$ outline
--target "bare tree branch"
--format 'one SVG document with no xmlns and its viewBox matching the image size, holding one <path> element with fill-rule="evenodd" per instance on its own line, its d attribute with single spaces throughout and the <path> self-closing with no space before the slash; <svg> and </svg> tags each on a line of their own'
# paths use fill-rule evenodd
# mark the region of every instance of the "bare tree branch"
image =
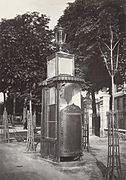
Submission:
<svg viewBox="0 0 126 180">
<path fill-rule="evenodd" d="M 104 42 L 105 46 L 110 50 L 112 49 Z"/>
<path fill-rule="evenodd" d="M 118 40 L 115 44 L 112 50 L 114 50 L 116 46 L 119 42 L 121 40 Z"/>
<path fill-rule="evenodd" d="M 111 26 L 110 27 L 111 39 L 111 44 L 113 41 L 113 32 Z"/>
<path fill-rule="evenodd" d="M 116 65 L 114 75 L 114 77 L 116 73 L 118 68 L 119 56 L 119 43 L 118 45 L 117 54 L 116 61 Z"/>
<path fill-rule="evenodd" d="M 107 62 L 107 60 L 101 48 L 99 47 L 100 50 L 105 62 L 106 67 L 110 76 L 112 76 L 112 75 L 109 69 Z"/>
<path fill-rule="evenodd" d="M 114 76 L 114 68 L 113 55 L 113 32 L 111 28 L 111 25 L 110 28 L 110 32 L 111 36 L 110 43 L 110 47 L 111 59 L 110 57 L 111 61 L 111 74 L 112 76 L 110 77 Z"/>
<path fill-rule="evenodd" d="M 116 70 L 118 68 L 119 56 L 119 43 L 118 46 L 117 54 L 116 65 Z"/>
</svg>

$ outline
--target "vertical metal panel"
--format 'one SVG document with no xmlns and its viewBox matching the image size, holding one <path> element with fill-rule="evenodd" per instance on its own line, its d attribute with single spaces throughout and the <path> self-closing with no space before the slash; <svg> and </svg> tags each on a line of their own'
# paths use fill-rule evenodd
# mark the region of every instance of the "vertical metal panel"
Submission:
<svg viewBox="0 0 126 180">
<path fill-rule="evenodd" d="M 41 140 L 41 154 L 43 158 L 47 158 L 52 160 L 54 161 L 58 161 L 59 159 L 58 148 L 58 142 L 57 138 L 52 135 L 53 131 L 50 131 L 51 129 L 55 131 L 56 135 L 58 135 L 58 131 L 57 130 L 58 126 L 57 123 L 58 119 L 57 114 L 58 109 L 57 106 L 57 89 L 55 94 L 56 98 L 56 104 L 54 104 L 50 105 L 49 100 L 49 88 L 44 88 L 42 91 L 42 107 L 41 128 L 42 133 Z M 54 128 L 52 125 L 48 126 L 48 122 L 50 124 L 52 124 L 53 121 Z M 53 117 L 52 114 L 54 113 L 55 113 Z M 48 133 L 50 132 L 51 134 Z"/>
<path fill-rule="evenodd" d="M 57 155 L 57 161 L 60 161 L 60 124 L 59 111 L 59 93 L 60 85 L 58 82 L 56 86 L 57 86 L 56 90 L 57 88 L 56 93 L 56 112 L 57 126 L 57 149 L 56 147 Z"/>
<path fill-rule="evenodd" d="M 41 112 L 42 110 L 41 115 L 41 142 L 40 140 L 41 144 L 41 148 L 40 151 L 43 158 L 44 154 L 44 129 L 45 115 L 45 89 L 42 89 L 42 103 L 41 101 L 42 106 L 41 109 L 42 107 Z"/>
<path fill-rule="evenodd" d="M 58 67 L 58 54 L 56 52 L 55 63 L 56 67 L 55 65 L 56 71 L 56 76 L 57 76 L 59 72 Z"/>
<path fill-rule="evenodd" d="M 56 111 L 56 104 L 51 104 L 53 105 L 49 105 L 49 112 L 48 127 L 48 137 L 53 138 L 57 138 L 57 126 Z"/>
<path fill-rule="evenodd" d="M 62 135 L 61 140 L 61 156 L 64 157 L 75 157 L 81 155 L 82 151 L 81 140 L 81 111 L 79 107 L 73 104 L 68 106 L 62 110 L 61 111 L 60 117 L 61 119 L 61 129 L 62 129 L 60 134 Z"/>
</svg>

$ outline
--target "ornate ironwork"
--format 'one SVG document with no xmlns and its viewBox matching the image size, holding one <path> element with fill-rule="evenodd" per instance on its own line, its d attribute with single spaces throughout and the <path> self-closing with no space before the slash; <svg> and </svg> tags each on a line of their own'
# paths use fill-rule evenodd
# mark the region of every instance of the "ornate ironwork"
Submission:
<svg viewBox="0 0 126 180">
<path fill-rule="evenodd" d="M 30 109 L 30 111 L 28 111 L 27 116 L 28 125 L 27 138 L 27 151 L 35 151 L 34 135 L 34 133 L 33 121 L 32 112 L 32 105 L 31 98 L 29 103 Z"/>
<path fill-rule="evenodd" d="M 87 149 L 88 152 L 89 150 L 89 116 L 88 112 L 85 113 L 86 119 L 85 121 L 85 118 L 82 122 L 82 147 L 83 149 Z"/>
<path fill-rule="evenodd" d="M 82 146 L 83 150 L 87 150 L 88 151 L 90 150 L 89 137 L 89 112 L 91 101 L 89 97 L 88 96 L 85 98 L 82 97 Z"/>
<path fill-rule="evenodd" d="M 122 173 L 121 169 L 120 154 L 119 143 L 118 126 L 118 112 L 114 113 L 115 112 L 109 112 L 107 113 L 108 123 L 108 154 L 107 165 L 107 169 L 106 180 L 116 180 L 114 179 L 122 180 Z"/>
</svg>

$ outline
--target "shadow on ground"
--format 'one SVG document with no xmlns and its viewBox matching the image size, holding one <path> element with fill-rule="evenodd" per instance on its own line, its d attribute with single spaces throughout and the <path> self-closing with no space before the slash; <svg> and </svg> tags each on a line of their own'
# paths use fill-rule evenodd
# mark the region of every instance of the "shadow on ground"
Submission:
<svg viewBox="0 0 126 180">
<path fill-rule="evenodd" d="M 101 172 L 103 176 L 104 179 L 105 177 L 107 172 L 107 168 L 102 162 L 97 160 L 96 163 Z"/>
</svg>

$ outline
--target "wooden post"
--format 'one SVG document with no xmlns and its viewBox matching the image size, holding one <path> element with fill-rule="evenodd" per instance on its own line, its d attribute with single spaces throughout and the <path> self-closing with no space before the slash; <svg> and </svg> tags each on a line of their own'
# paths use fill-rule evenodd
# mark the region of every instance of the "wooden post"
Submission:
<svg viewBox="0 0 126 180">
<path fill-rule="evenodd" d="M 108 46 L 105 42 L 104 44 L 107 48 L 110 53 L 110 66 L 109 68 L 108 61 L 109 57 L 106 57 L 100 47 L 100 50 L 101 52 L 105 62 L 106 67 L 111 78 L 111 82 L 112 92 L 111 97 L 112 95 L 112 111 L 107 115 L 108 119 L 108 155 L 107 166 L 107 170 L 106 179 L 109 180 L 114 180 L 116 175 L 118 180 L 122 180 L 121 167 L 120 157 L 119 150 L 119 144 L 118 127 L 118 116 L 117 114 L 115 119 L 115 115 L 114 100 L 115 102 L 114 95 L 115 93 L 114 78 L 118 68 L 119 52 L 119 40 L 114 44 L 113 37 L 114 35 L 111 26 L 110 27 L 110 46 Z M 114 63 L 114 58 L 113 53 L 117 45 L 118 45 L 117 49 L 116 60 Z M 115 173 L 115 168 L 117 172 L 117 176 Z"/>
<path fill-rule="evenodd" d="M 92 108 L 93 112 L 92 117 L 92 134 L 95 135 L 96 135 L 96 127 L 95 127 L 97 119 L 97 115 L 96 106 L 95 97 L 95 93 L 93 89 L 92 90 L 91 94 L 92 96 Z"/>
<path fill-rule="evenodd" d="M 12 126 L 14 126 L 15 120 L 16 107 L 16 93 L 14 91 L 13 102 L 13 113 L 12 122 Z"/>
<path fill-rule="evenodd" d="M 107 165 L 107 169 L 106 180 L 116 180 L 114 179 L 122 180 L 121 164 L 120 159 L 120 154 L 119 143 L 118 126 L 118 112 L 114 113 L 113 112 L 109 112 L 107 113 L 108 123 L 108 154 Z M 114 122 L 113 120 L 114 118 Z"/>
<path fill-rule="evenodd" d="M 31 100 L 32 96 L 30 92 L 29 108 L 29 110 L 27 114 L 28 127 L 27 136 L 27 151 L 35 151 L 34 136 L 33 122 L 32 111 L 32 101 Z"/>
<path fill-rule="evenodd" d="M 34 111 L 33 116 L 33 129 L 35 133 L 36 130 L 36 111 Z"/>
<path fill-rule="evenodd" d="M 4 127 L 3 132 L 4 138 L 4 142 L 10 142 L 9 137 L 9 131 L 8 120 L 6 107 L 4 107 L 3 118 L 3 123 Z"/>
<path fill-rule="evenodd" d="M 24 102 L 23 111 L 23 121 L 24 129 L 27 129 L 27 107 L 26 103 L 27 99 L 25 98 Z"/>
</svg>

